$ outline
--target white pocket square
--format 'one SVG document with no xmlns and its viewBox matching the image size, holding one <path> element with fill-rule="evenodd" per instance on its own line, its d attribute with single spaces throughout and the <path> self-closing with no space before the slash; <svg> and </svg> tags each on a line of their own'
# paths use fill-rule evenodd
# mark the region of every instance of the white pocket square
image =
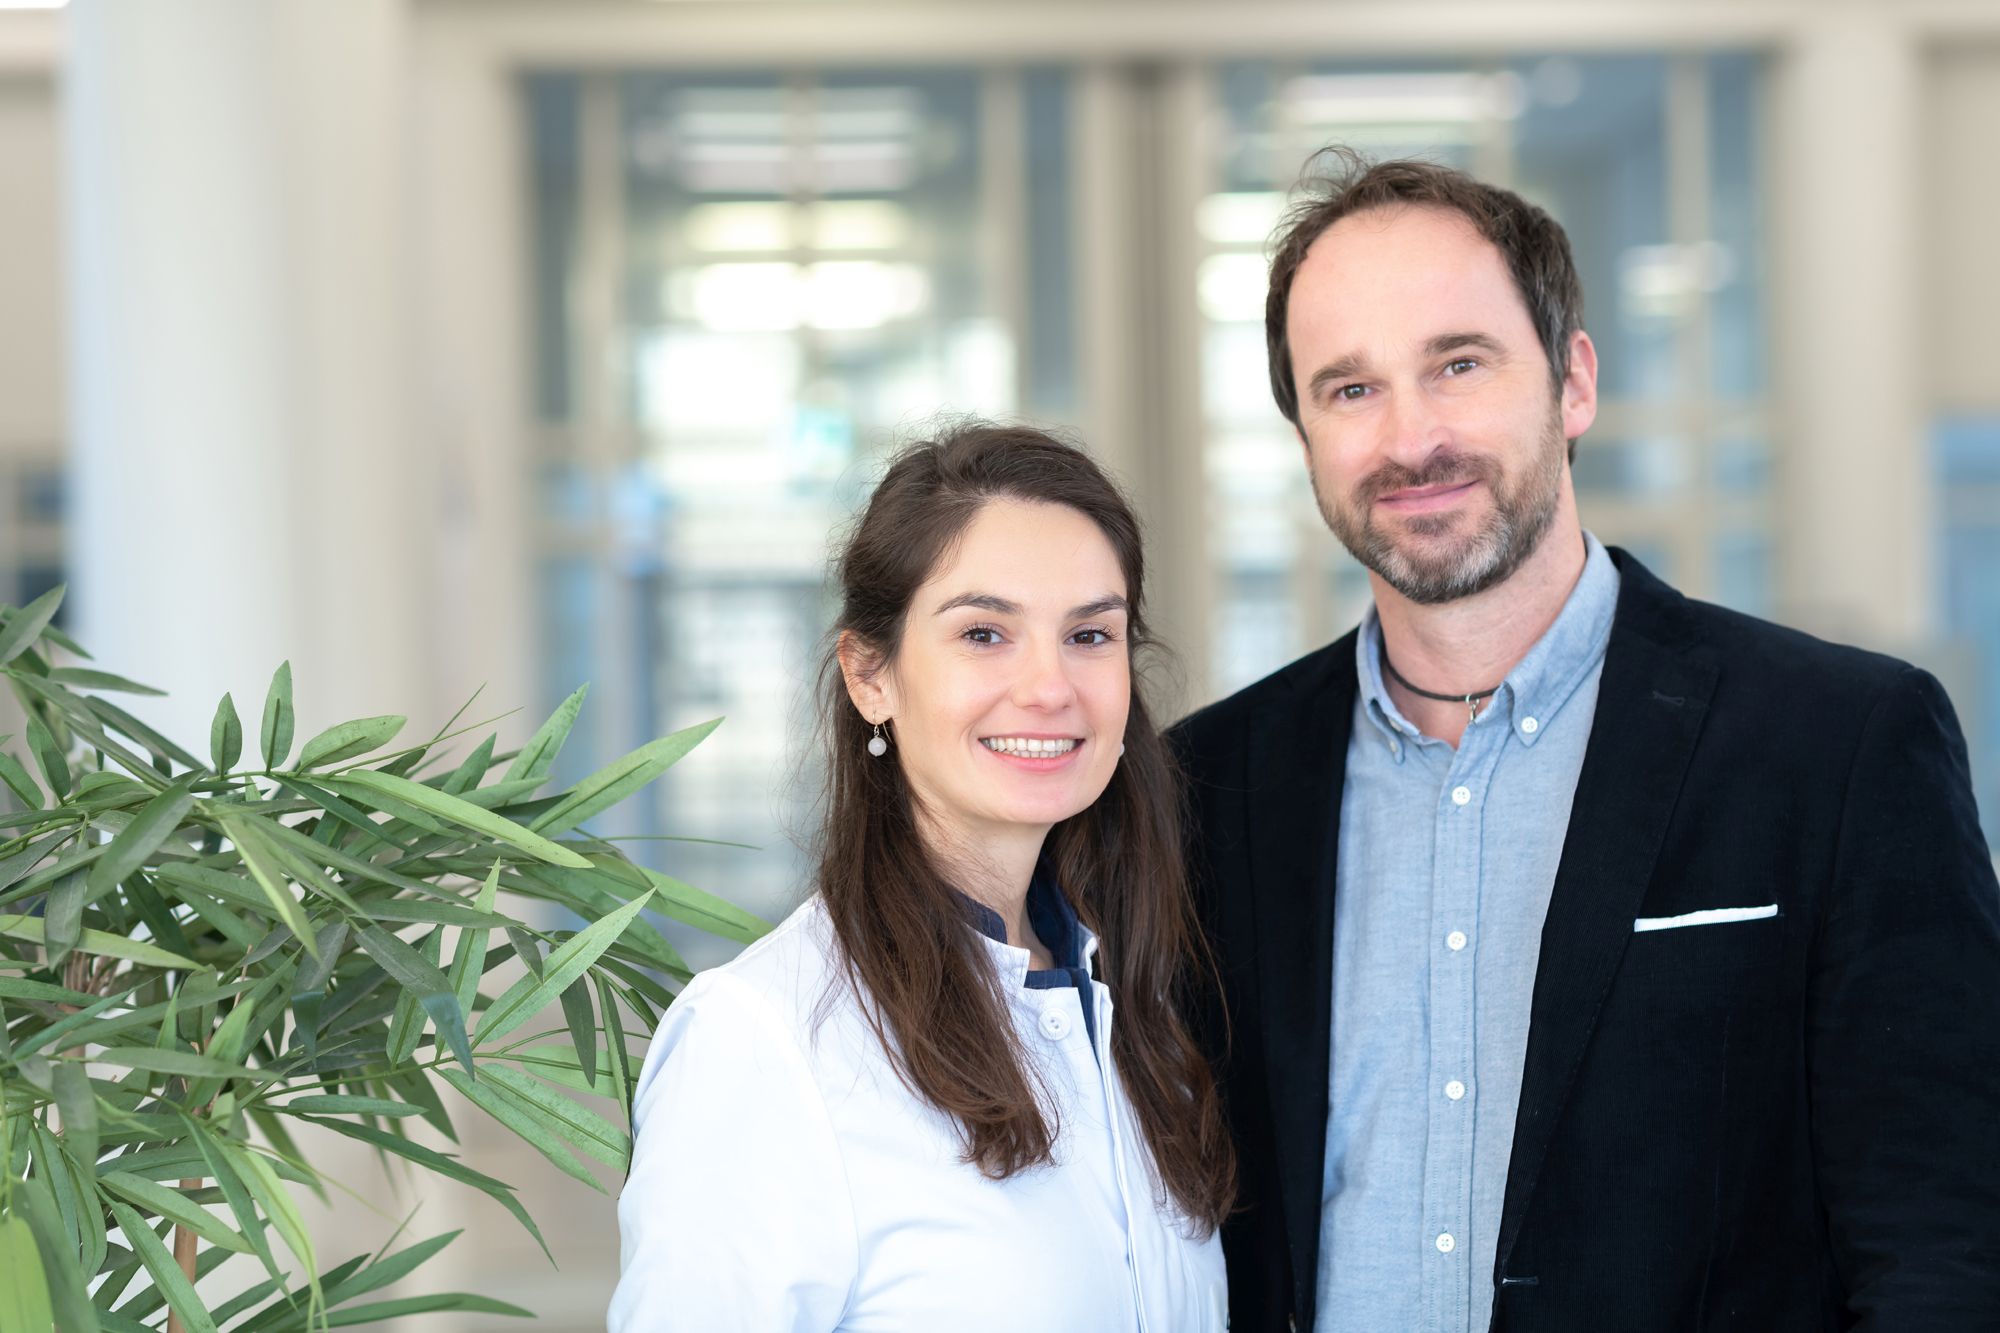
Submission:
<svg viewBox="0 0 2000 1333">
<path fill-rule="evenodd" d="M 1777 915 L 1776 903 L 1754 907 L 1720 908 L 1703 910 L 1670 917 L 1635 918 L 1633 930 L 1641 932 L 1739 922 L 1771 918 Z"/>
</svg>

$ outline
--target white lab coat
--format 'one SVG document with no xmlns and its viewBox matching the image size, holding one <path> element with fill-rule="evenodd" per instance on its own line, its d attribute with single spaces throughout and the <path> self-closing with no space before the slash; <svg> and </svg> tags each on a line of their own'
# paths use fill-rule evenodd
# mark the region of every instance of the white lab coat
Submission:
<svg viewBox="0 0 2000 1333">
<path fill-rule="evenodd" d="M 622 1273 L 608 1312 L 611 1331 L 863 1333 L 1220 1333 L 1226 1322 L 1225 1278 L 1218 1240 L 1196 1240 L 1171 1203 L 1156 1203 L 1148 1153 L 1118 1079 L 1107 1076 L 1112 1002 L 1106 986 L 1092 982 L 1097 1051 L 1092 1052 L 1077 988 L 1026 989 L 1027 951 L 986 939 L 1018 1030 L 1060 1120 L 1054 1163 L 996 1182 L 964 1162 L 955 1125 L 901 1084 L 847 984 L 827 985 L 838 969 L 830 919 L 816 896 L 734 961 L 696 977 L 663 1019 L 643 1067 L 634 1109 L 635 1145 L 630 1175 L 619 1201 Z M 1096 950 L 1086 932 L 1086 966 Z"/>
</svg>

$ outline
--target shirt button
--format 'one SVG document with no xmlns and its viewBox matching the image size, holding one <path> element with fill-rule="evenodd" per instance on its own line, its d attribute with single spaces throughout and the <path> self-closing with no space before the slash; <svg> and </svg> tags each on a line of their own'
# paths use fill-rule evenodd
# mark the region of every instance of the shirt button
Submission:
<svg viewBox="0 0 2000 1333">
<path fill-rule="evenodd" d="M 1456 1243 L 1454 1237 L 1449 1233 L 1441 1233 L 1436 1237 L 1435 1244 L 1440 1253 L 1451 1253 L 1455 1248 Z"/>
<path fill-rule="evenodd" d="M 1453 1101 L 1461 1100 L 1465 1096 L 1466 1088 L 1462 1081 L 1452 1080 L 1445 1085 L 1444 1092 L 1447 1098 Z"/>
<path fill-rule="evenodd" d="M 1451 798 L 1456 805 L 1463 806 L 1469 803 L 1471 796 L 1470 789 L 1464 786 L 1459 786 L 1452 791 Z"/>
<path fill-rule="evenodd" d="M 1070 1029 L 1070 1022 L 1064 1014 L 1054 1008 L 1043 1011 L 1040 1020 L 1040 1028 L 1044 1035 L 1052 1041 L 1059 1041 L 1066 1037 Z"/>
<path fill-rule="evenodd" d="M 1464 932 L 1454 930 L 1446 938 L 1447 947 L 1454 952 L 1461 951 L 1466 947 L 1468 940 Z"/>
<path fill-rule="evenodd" d="M 1539 730 L 1539 721 L 1534 717 L 1530 716 L 1523 719 L 1520 725 L 1520 729 L 1524 734 L 1533 735 Z"/>
</svg>

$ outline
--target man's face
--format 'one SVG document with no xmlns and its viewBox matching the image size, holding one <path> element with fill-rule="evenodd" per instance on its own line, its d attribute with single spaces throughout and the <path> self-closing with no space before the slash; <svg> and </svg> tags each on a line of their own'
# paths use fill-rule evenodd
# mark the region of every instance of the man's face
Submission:
<svg viewBox="0 0 2000 1333">
<path fill-rule="evenodd" d="M 1322 515 L 1354 557 L 1411 602 L 1437 604 L 1476 594 L 1505 580 L 1534 553 L 1568 492 L 1567 441 L 1581 434 L 1595 415 L 1594 352 L 1582 333 L 1572 341 L 1571 370 L 1560 395 L 1552 389 L 1548 361 L 1500 251 L 1454 211 L 1400 206 L 1346 217 L 1315 240 L 1294 278 L 1288 308 L 1288 330 L 1310 477 Z"/>
</svg>

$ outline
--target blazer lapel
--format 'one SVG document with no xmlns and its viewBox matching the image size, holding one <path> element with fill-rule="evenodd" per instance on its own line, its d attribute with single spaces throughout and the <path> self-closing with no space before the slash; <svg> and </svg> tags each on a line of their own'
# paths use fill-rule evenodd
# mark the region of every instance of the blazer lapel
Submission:
<svg viewBox="0 0 2000 1333">
<path fill-rule="evenodd" d="M 1613 551 L 1622 573 L 1619 603 L 1601 678 L 1598 701 L 1541 941 L 1519 1108 L 1498 1240 L 1497 1270 L 1504 1275 L 1539 1173 L 1605 996 L 1632 933 L 1714 689 L 1717 669 L 1697 651 L 1682 599 L 1622 551 Z"/>
<path fill-rule="evenodd" d="M 1249 742 L 1248 852 L 1265 1060 L 1281 1181 L 1282 1204 L 1296 1284 L 1309 1292 L 1316 1282 L 1330 1063 L 1334 894 L 1344 770 L 1357 685 L 1354 635 L 1350 632 L 1299 673 L 1293 693 L 1273 695 L 1253 724 Z"/>
</svg>

